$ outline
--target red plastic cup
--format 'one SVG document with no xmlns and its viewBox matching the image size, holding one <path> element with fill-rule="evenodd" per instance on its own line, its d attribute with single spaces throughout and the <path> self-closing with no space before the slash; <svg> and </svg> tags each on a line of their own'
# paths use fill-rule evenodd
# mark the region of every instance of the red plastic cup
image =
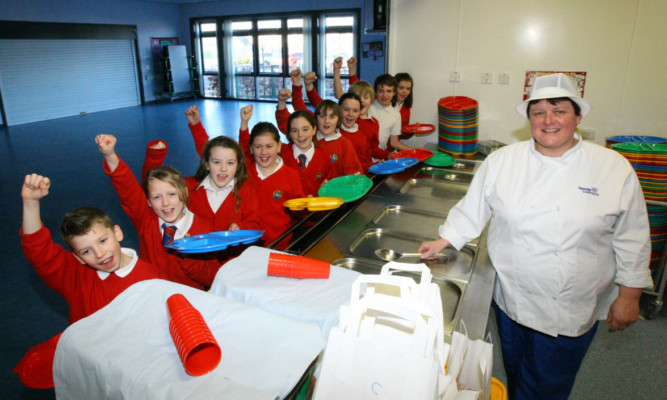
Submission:
<svg viewBox="0 0 667 400">
<path fill-rule="evenodd" d="M 216 340 L 199 311 L 193 307 L 182 294 L 174 294 L 168 298 L 167 303 L 170 316 L 169 330 L 187 374 L 195 376 L 201 376 L 213 370 L 219 364 L 221 357 L 221 350 Z"/>
<path fill-rule="evenodd" d="M 271 253 L 269 257 L 267 275 L 301 279 L 328 279 L 330 272 L 330 264 L 322 261 L 312 259 L 308 257 L 277 253 Z"/>
</svg>

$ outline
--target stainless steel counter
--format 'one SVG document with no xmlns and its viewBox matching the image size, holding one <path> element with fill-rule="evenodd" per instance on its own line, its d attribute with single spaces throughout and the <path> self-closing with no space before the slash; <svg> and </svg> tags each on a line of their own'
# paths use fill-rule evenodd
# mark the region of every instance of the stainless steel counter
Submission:
<svg viewBox="0 0 667 400">
<path fill-rule="evenodd" d="M 308 243 L 298 239 L 287 250 L 365 273 L 378 273 L 385 262 L 374 253 L 377 248 L 388 248 L 403 253 L 415 253 L 422 241 L 438 238 L 438 226 L 444 222 L 448 211 L 465 193 L 469 183 L 480 162 L 476 160 L 458 160 L 452 168 L 435 168 L 420 164 L 403 172 L 384 177 L 376 177 L 375 185 L 369 194 L 354 204 L 346 204 L 344 209 L 321 218 L 302 237 L 308 237 Z M 484 339 L 495 275 L 486 250 L 486 230 L 480 238 L 469 243 L 459 251 L 450 248 L 445 250 L 441 258 L 425 263 L 430 267 L 434 282 L 440 286 L 445 318 L 445 332 L 449 334 L 464 321 L 469 336 L 474 339 Z M 414 256 L 396 260 L 402 262 L 425 262 Z"/>
</svg>

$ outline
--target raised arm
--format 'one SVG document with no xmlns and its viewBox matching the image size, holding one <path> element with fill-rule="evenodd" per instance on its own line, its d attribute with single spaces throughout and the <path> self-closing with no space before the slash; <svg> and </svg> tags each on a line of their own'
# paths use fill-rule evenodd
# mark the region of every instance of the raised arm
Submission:
<svg viewBox="0 0 667 400">
<path fill-rule="evenodd" d="M 188 126 L 192 134 L 196 149 L 198 155 L 201 157 L 205 145 L 208 141 L 209 137 L 201 122 L 200 115 L 197 106 L 193 105 L 188 108 L 185 112 L 186 117 L 189 123 Z"/>
<path fill-rule="evenodd" d="M 243 151 L 246 158 L 246 162 L 251 159 L 252 156 L 250 150 L 250 135 L 249 131 L 248 124 L 253 112 L 253 106 L 252 104 L 242 108 L 240 112 L 241 122 L 239 132 L 239 143 Z"/>
<path fill-rule="evenodd" d="M 303 87 L 301 82 L 303 77 L 302 71 L 298 68 L 293 69 L 290 74 L 292 82 L 292 88 L 291 92 L 292 100 L 292 105 L 295 110 L 302 110 L 307 109 L 306 105 L 303 99 Z M 280 95 L 279 98 L 280 101 Z"/>
<path fill-rule="evenodd" d="M 291 72 L 292 84 L 293 82 L 291 95 L 292 97 L 292 105 L 295 110 L 307 110 L 307 107 L 303 98 L 303 88 L 301 85 L 301 81 L 302 75 L 301 70 L 297 68 Z"/>
<path fill-rule="evenodd" d="M 168 145 L 165 141 L 159 140 L 155 140 L 148 143 L 145 154 L 144 163 L 142 167 L 141 181 L 145 180 L 145 178 L 150 170 L 158 166 L 163 165 L 165 159 L 168 151 Z"/>
<path fill-rule="evenodd" d="M 190 125 L 195 125 L 199 123 L 200 123 L 200 116 L 197 105 L 193 105 L 189 107 L 188 107 L 185 112 L 186 117 Z"/>
<path fill-rule="evenodd" d="M 254 108 L 252 104 L 247 106 L 246 106 L 241 109 L 240 114 L 241 119 L 240 130 L 248 130 L 249 128 L 248 122 L 252 116 Z"/>
<path fill-rule="evenodd" d="M 354 57 L 350 57 L 347 61 L 347 63 L 349 71 L 349 84 L 351 85 L 358 81 L 360 80 L 356 74 L 356 69 L 357 59 Z"/>
<path fill-rule="evenodd" d="M 23 200 L 23 207 L 22 228 L 23 234 L 28 235 L 36 232 L 40 230 L 42 226 L 40 211 L 40 200 L 48 194 L 50 186 L 50 179 L 34 173 L 26 176 L 21 191 L 21 196 Z"/>
<path fill-rule="evenodd" d="M 117 140 L 113 135 L 107 134 L 100 134 L 96 136 L 95 141 L 101 154 L 103 155 L 106 162 L 111 173 L 115 171 L 121 161 L 115 152 L 115 147 Z"/>
<path fill-rule="evenodd" d="M 341 80 L 341 74 L 340 76 L 342 65 L 342 57 L 338 57 L 333 61 L 334 83 L 334 95 L 336 99 L 340 99 L 340 98 L 344 93 Z M 348 64 L 349 66 L 349 59 Z"/>
<path fill-rule="evenodd" d="M 317 79 L 316 73 L 312 71 L 307 73 L 304 77 L 304 82 L 306 85 L 306 92 L 308 99 L 312 106 L 316 107 L 320 103 L 322 102 L 322 99 L 315 88 L 314 83 Z"/>
<path fill-rule="evenodd" d="M 286 135 L 288 134 L 287 129 L 287 123 L 289 118 L 291 114 L 287 109 L 286 104 L 287 99 L 291 96 L 291 90 L 284 88 L 279 90 L 278 97 L 278 102 L 275 115 L 277 125 L 280 131 L 281 132 Z"/>
</svg>

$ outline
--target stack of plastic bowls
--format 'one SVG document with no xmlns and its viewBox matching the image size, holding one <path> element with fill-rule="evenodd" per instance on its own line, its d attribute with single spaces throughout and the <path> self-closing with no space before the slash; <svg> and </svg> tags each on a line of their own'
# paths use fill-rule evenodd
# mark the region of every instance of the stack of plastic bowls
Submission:
<svg viewBox="0 0 667 400">
<path fill-rule="evenodd" d="M 456 157 L 471 158 L 475 158 L 478 148 L 478 103 L 476 100 L 462 96 L 452 96 L 443 98 L 438 101 L 439 123 L 439 135 L 438 150 L 444 152 L 448 153 Z"/>
<path fill-rule="evenodd" d="M 652 136 L 625 135 L 624 135 L 618 136 L 611 136 L 606 138 L 606 147 L 611 148 L 612 144 L 623 143 L 646 143 L 663 144 L 667 144 L 667 138 Z"/>
<path fill-rule="evenodd" d="M 628 139 L 624 142 L 612 144 L 611 148 L 626 157 L 632 165 L 638 177 L 646 200 L 667 202 L 667 144 L 653 143 Z M 667 207 L 647 204 L 651 234 L 652 249 L 651 260 L 651 268 L 654 269 L 658 262 L 667 236 Z"/>
</svg>

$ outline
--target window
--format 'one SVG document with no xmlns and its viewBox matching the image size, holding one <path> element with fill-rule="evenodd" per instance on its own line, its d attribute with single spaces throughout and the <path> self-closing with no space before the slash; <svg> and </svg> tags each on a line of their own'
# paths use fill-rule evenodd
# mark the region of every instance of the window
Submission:
<svg viewBox="0 0 667 400">
<path fill-rule="evenodd" d="M 204 97 L 221 97 L 220 74 L 218 50 L 217 27 L 215 21 L 200 22 L 198 26 L 200 35 L 199 50 L 200 58 L 199 56 L 200 73 L 202 77 L 202 81 L 200 91 L 203 92 Z"/>
<path fill-rule="evenodd" d="M 258 40 L 259 73 L 282 74 L 283 70 L 282 45 L 282 39 L 281 35 L 259 35 Z"/>
<path fill-rule="evenodd" d="M 333 60 L 338 57 L 342 57 L 344 61 L 341 70 L 341 78 L 344 92 L 349 88 L 348 79 L 342 78 L 349 76 L 349 72 L 346 60 L 356 54 L 355 41 L 355 19 L 351 16 L 324 16 L 324 64 L 320 75 L 325 76 L 324 83 L 325 84 L 324 97 L 334 98 L 333 81 Z"/>
<path fill-rule="evenodd" d="M 232 39 L 232 44 L 233 70 L 235 74 L 250 74 L 254 73 L 253 36 L 247 35 L 249 36 L 234 36 Z"/>
<path fill-rule="evenodd" d="M 197 59 L 202 66 L 203 80 L 216 90 L 205 88 L 205 96 L 244 99 L 276 100 L 281 88 L 293 88 L 289 72 L 298 67 L 305 73 L 314 69 L 320 78 L 316 83 L 318 91 L 325 97 L 333 98 L 333 72 L 332 65 L 334 58 L 340 56 L 346 59 L 357 54 L 357 30 L 358 10 L 332 14 L 316 13 L 228 17 L 218 25 L 210 21 L 197 21 L 199 29 L 195 29 L 197 54 Z M 347 88 L 347 66 L 344 62 L 342 72 L 343 84 Z M 220 76 L 225 76 L 224 86 L 228 91 L 220 90 Z M 312 26 L 321 27 L 315 30 Z"/>
</svg>

